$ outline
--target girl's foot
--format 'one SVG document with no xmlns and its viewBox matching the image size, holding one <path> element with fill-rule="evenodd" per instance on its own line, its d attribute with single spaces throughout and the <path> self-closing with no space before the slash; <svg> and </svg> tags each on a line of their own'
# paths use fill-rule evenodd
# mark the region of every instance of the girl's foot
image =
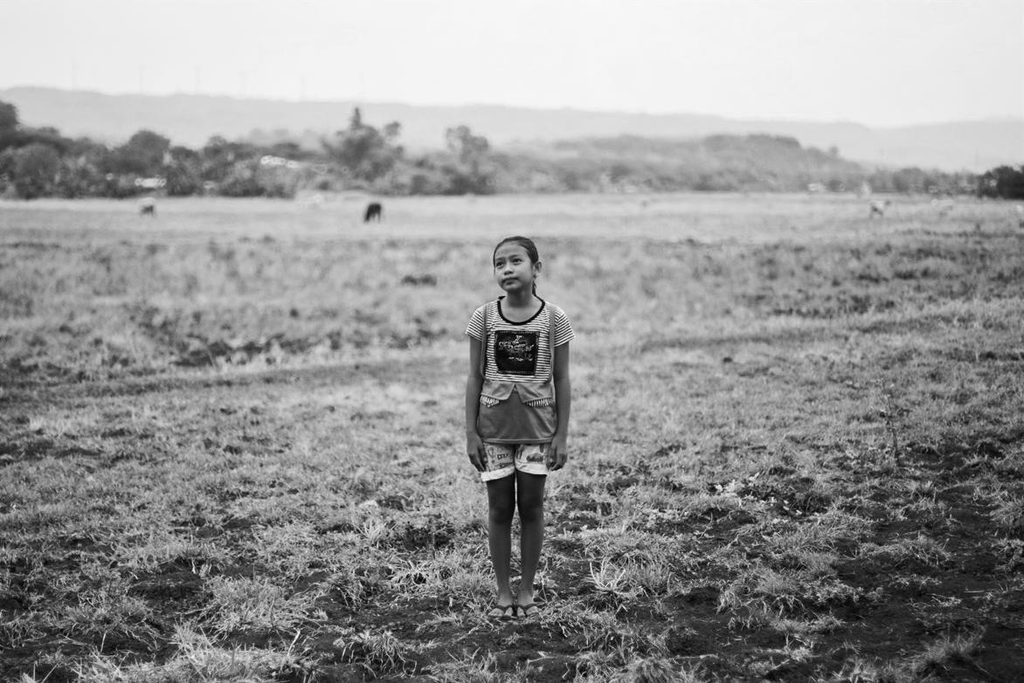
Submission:
<svg viewBox="0 0 1024 683">
<path fill-rule="evenodd" d="M 527 593 L 520 593 L 517 598 L 518 612 L 520 617 L 527 617 L 536 616 L 540 610 L 541 603 L 536 602 L 533 592 L 531 591 Z"/>
<path fill-rule="evenodd" d="M 517 606 L 513 603 L 505 605 L 497 604 L 488 611 L 486 616 L 491 619 L 495 619 L 505 621 L 516 618 Z"/>
<path fill-rule="evenodd" d="M 524 604 L 519 604 L 518 609 L 520 614 L 523 618 L 527 618 L 537 616 L 542 607 L 541 603 L 531 601 Z"/>
</svg>

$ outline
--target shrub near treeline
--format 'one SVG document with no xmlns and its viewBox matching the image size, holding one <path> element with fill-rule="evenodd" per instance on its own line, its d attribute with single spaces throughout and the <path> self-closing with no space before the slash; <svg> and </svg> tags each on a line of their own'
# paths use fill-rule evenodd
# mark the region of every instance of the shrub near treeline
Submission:
<svg viewBox="0 0 1024 683">
<path fill-rule="evenodd" d="M 869 169 L 840 157 L 837 149 L 803 148 L 795 138 L 766 135 L 714 135 L 699 140 L 655 139 L 633 136 L 565 141 L 545 146 L 521 146 L 504 152 L 493 149 L 487 139 L 463 125 L 447 129 L 443 149 L 412 156 L 399 144 L 401 125 L 393 121 L 379 129 L 364 122 L 356 108 L 346 127 L 312 145 L 299 143 L 284 130 L 271 135 L 256 131 L 247 139 L 232 141 L 214 135 L 199 149 L 172 145 L 169 139 L 151 130 L 139 130 L 122 145 L 111 147 L 85 137 L 71 140 L 52 128 L 33 128 L 20 124 L 16 107 L 0 101 L 0 196 L 29 199 L 41 197 L 130 197 L 156 190 L 169 196 L 216 195 L 234 197 L 293 197 L 301 190 L 324 191 L 360 189 L 391 195 L 449 195 L 539 192 L 798 191 L 850 191 L 866 186 L 881 192 L 964 194 L 1010 198 L 1024 198 L 1024 168 L 999 167 L 981 176 L 918 169 Z"/>
</svg>

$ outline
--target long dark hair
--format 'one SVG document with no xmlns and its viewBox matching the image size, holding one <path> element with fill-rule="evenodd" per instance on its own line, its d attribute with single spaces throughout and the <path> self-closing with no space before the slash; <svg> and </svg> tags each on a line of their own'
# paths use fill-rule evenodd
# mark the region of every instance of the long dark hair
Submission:
<svg viewBox="0 0 1024 683">
<path fill-rule="evenodd" d="M 535 264 L 540 261 L 539 252 L 534 242 L 529 238 L 517 235 L 504 238 L 496 245 L 492 254 L 492 267 L 494 267 L 494 258 L 499 248 L 504 245 L 510 243 L 516 243 L 524 248 L 532 264 Z M 535 279 L 532 285 L 532 294 L 537 295 Z"/>
</svg>

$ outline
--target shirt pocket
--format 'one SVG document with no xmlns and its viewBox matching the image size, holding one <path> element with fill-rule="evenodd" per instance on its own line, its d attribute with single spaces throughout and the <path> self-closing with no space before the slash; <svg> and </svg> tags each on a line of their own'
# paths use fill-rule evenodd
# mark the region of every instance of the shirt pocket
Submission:
<svg viewBox="0 0 1024 683">
<path fill-rule="evenodd" d="M 480 397 L 480 403 L 487 406 L 492 406 L 508 399 L 511 394 L 514 387 L 514 383 L 506 381 L 485 380 L 481 388 Z"/>
<path fill-rule="evenodd" d="M 524 405 L 532 407 L 545 407 L 554 405 L 555 401 L 554 390 L 554 386 L 552 382 L 539 383 L 535 382 L 530 382 L 526 383 L 518 383 L 515 387 L 521 401 Z"/>
</svg>

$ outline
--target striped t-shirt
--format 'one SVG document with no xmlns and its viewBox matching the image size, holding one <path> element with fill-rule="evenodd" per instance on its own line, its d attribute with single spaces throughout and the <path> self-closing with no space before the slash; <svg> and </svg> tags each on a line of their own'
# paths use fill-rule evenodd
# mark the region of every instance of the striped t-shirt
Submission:
<svg viewBox="0 0 1024 683">
<path fill-rule="evenodd" d="M 543 301 L 541 307 L 534 316 L 524 322 L 511 322 L 502 315 L 500 298 L 476 309 L 472 315 L 466 330 L 467 335 L 477 340 L 482 339 L 485 316 L 485 308 L 489 308 L 486 317 L 488 323 L 484 379 L 511 382 L 542 381 L 549 377 L 552 366 L 552 353 L 550 348 L 549 325 L 554 324 L 554 343 L 556 347 L 572 341 L 575 336 L 568 318 L 564 312 L 556 306 Z"/>
</svg>

